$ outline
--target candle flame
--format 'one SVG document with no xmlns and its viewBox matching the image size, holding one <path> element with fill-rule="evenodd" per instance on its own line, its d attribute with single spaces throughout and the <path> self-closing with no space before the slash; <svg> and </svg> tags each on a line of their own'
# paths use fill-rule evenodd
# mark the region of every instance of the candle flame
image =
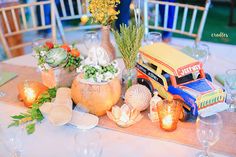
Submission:
<svg viewBox="0 0 236 157">
<path fill-rule="evenodd" d="M 172 116 L 171 115 L 167 115 L 167 116 L 163 118 L 162 122 L 164 127 L 167 128 L 171 128 L 173 121 Z"/>
<path fill-rule="evenodd" d="M 33 89 L 29 87 L 25 87 L 24 89 L 24 93 L 26 97 L 27 100 L 31 102 L 32 102 L 36 99 L 36 95 L 34 90 Z"/>
</svg>

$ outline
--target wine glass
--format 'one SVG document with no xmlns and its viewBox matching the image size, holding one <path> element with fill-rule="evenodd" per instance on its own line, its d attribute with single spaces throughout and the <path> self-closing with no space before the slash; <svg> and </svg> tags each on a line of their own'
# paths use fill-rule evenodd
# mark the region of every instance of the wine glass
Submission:
<svg viewBox="0 0 236 157">
<path fill-rule="evenodd" d="M 145 36 L 144 41 L 145 45 L 150 45 L 155 43 L 162 42 L 162 34 L 158 32 L 150 32 Z"/>
<path fill-rule="evenodd" d="M 231 69 L 226 71 L 225 84 L 224 82 L 225 89 L 227 93 L 227 97 L 226 101 L 229 105 L 229 111 L 232 112 L 236 112 L 236 69 Z"/>
<path fill-rule="evenodd" d="M 208 151 L 210 146 L 214 145 L 219 139 L 220 137 L 220 135 L 223 125 L 222 119 L 220 115 L 218 114 L 214 114 L 214 115 L 206 117 L 199 115 L 198 119 L 197 120 L 197 131 L 196 129 L 198 139 L 204 149 L 204 151 L 197 154 L 197 157 L 211 157 L 211 156 Z"/>
<path fill-rule="evenodd" d="M 46 39 L 40 38 L 38 38 L 32 41 L 32 46 L 31 44 L 33 55 L 35 55 L 35 51 L 34 48 L 38 47 L 43 44 L 41 43 Z"/>
<path fill-rule="evenodd" d="M 136 25 L 140 26 L 141 22 L 141 16 L 142 8 L 141 10 L 142 6 L 142 1 L 140 0 L 135 0 L 133 1 L 134 9 L 135 21 Z"/>
<path fill-rule="evenodd" d="M 207 44 L 199 43 L 195 44 L 194 43 L 193 50 L 192 55 L 193 55 L 192 57 L 198 60 L 204 64 L 209 58 L 211 56 L 210 52 L 209 47 Z"/>
<path fill-rule="evenodd" d="M 0 127 L 0 139 L 8 152 L 10 153 L 10 157 L 21 157 L 21 156 L 23 149 L 23 137 L 24 133 L 23 132 L 23 128 L 21 127 L 10 127 L 12 128 L 1 129 Z"/>
<path fill-rule="evenodd" d="M 101 137 L 100 133 L 98 131 L 92 130 L 80 130 L 75 136 L 75 152 L 78 157 L 101 157 L 102 152 Z"/>
<path fill-rule="evenodd" d="M 89 50 L 91 47 L 98 46 L 99 42 L 99 36 L 97 31 L 87 31 L 86 33 L 85 31 L 83 38 L 83 42 L 86 48 Z"/>
</svg>

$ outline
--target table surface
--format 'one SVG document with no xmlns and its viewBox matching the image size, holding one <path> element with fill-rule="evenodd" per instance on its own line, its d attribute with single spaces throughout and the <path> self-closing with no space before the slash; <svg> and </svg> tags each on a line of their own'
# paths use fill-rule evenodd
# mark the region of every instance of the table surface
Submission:
<svg viewBox="0 0 236 157">
<path fill-rule="evenodd" d="M 105 129 L 96 127 L 98 128 L 94 128 L 102 134 L 103 153 L 101 157 L 142 157 L 146 156 L 150 157 L 154 157 L 158 156 L 163 157 L 168 157 L 172 156 L 179 157 L 186 157 L 195 156 L 200 150 L 187 146 L 171 142 L 154 139 L 147 138 L 135 136 L 123 133 Z M 37 125 L 36 132 L 32 135 L 28 136 L 24 141 L 24 146 L 23 157 L 43 157 L 63 157 L 68 156 L 72 157 L 76 156 L 74 152 L 74 136 L 78 130 L 76 128 L 68 126 L 58 127 L 54 127 L 50 125 L 47 121 L 43 121 L 42 124 Z M 234 57 L 227 58 L 227 60 L 221 59 L 225 57 L 224 52 L 219 53 L 213 53 L 211 57 L 205 65 L 205 70 L 213 75 L 223 73 L 228 69 L 232 68 L 236 68 L 235 60 L 236 54 L 229 54 Z M 11 106 L 5 103 L 0 102 L 0 124 L 4 127 L 9 124 L 10 120 L 9 116 L 15 114 L 22 112 L 26 109 L 24 108 L 15 106 Z M 17 65 L 21 65 L 35 67 L 36 63 L 31 54 L 8 60 L 6 63 Z M 8 155 L 2 146 L 0 146 L 0 157 L 7 157 Z M 213 154 L 217 157 L 227 157 L 227 155 L 217 154 Z M 120 66 L 123 67 L 122 61 L 119 59 Z"/>
</svg>

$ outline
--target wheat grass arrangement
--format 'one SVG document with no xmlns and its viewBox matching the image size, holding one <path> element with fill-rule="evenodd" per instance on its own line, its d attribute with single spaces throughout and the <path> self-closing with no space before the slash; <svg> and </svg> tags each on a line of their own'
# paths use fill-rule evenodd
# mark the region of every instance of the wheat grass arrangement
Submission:
<svg viewBox="0 0 236 157">
<path fill-rule="evenodd" d="M 129 26 L 127 26 L 123 24 L 123 25 L 120 26 L 120 33 L 118 30 L 116 31 L 113 30 L 114 36 L 120 52 L 123 58 L 126 68 L 127 69 L 131 69 L 135 67 L 136 63 L 137 56 L 140 46 L 141 48 L 141 44 L 144 34 L 144 28 L 141 24 L 141 26 L 134 25 L 132 24 Z"/>
</svg>

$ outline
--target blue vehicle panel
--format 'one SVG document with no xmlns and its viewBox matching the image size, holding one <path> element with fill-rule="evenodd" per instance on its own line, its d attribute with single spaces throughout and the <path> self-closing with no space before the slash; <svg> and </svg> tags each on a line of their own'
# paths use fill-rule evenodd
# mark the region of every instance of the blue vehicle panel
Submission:
<svg viewBox="0 0 236 157">
<path fill-rule="evenodd" d="M 201 79 L 199 80 L 182 85 L 186 87 L 187 87 L 199 92 L 207 92 L 212 91 L 212 88 L 209 84 L 206 79 Z"/>
<path fill-rule="evenodd" d="M 195 104 L 196 99 L 197 98 L 195 98 L 189 94 L 187 93 L 183 90 L 179 88 L 177 88 L 173 86 L 169 86 L 168 88 L 168 92 L 169 92 L 174 95 L 178 95 L 182 97 L 185 103 L 191 108 L 191 112 L 193 116 L 198 116 L 198 108 L 196 102 Z"/>
</svg>

